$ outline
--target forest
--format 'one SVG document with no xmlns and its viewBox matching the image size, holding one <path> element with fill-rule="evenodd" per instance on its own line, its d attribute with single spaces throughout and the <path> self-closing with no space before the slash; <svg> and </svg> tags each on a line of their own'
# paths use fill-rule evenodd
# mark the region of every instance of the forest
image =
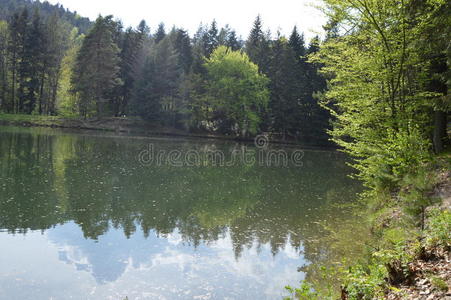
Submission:
<svg viewBox="0 0 451 300">
<path fill-rule="evenodd" d="M 163 22 L 154 31 L 143 21 L 135 28 L 124 28 L 123 24 L 112 16 L 99 17 L 92 23 L 61 7 L 33 1 L 11 1 L 4 4 L 0 26 L 0 107 L 4 112 L 19 114 L 56 115 L 68 117 L 90 118 L 136 116 L 159 125 L 190 131 L 210 132 L 247 138 L 260 132 L 268 132 L 281 139 L 300 140 L 304 139 L 327 140 L 325 132 L 329 127 L 330 114 L 320 106 L 314 94 L 325 90 L 326 80 L 318 74 L 319 64 L 309 62 L 307 57 L 319 51 L 319 38 L 313 38 L 307 46 L 302 33 L 295 27 L 289 37 L 265 30 L 260 15 L 255 19 L 249 37 L 243 41 L 229 25 L 219 28 L 215 19 L 208 25 L 201 25 L 192 37 L 182 28 L 166 28 Z"/>
<path fill-rule="evenodd" d="M 266 30 L 260 15 L 250 22 L 250 34 L 243 40 L 231 26 L 219 27 L 216 21 L 201 25 L 192 37 L 183 27 L 166 28 L 164 23 L 150 29 L 144 20 L 134 28 L 126 27 L 114 16 L 100 16 L 93 22 L 61 7 L 30 0 L 12 1 L 0 0 L 0 110 L 3 114 L 58 116 L 83 120 L 108 118 L 144 120 L 152 125 L 192 132 L 209 133 L 246 139 L 265 133 L 275 140 L 320 144 L 327 141 L 346 154 L 354 171 L 350 176 L 362 183 L 364 190 L 352 204 L 352 212 L 336 227 L 327 217 L 320 239 L 328 239 L 326 248 L 308 269 L 300 288 L 287 287 L 292 299 L 388 299 L 397 299 L 406 294 L 418 300 L 427 292 L 432 296 L 427 299 L 442 299 L 449 294 L 449 258 L 451 246 L 451 216 L 449 209 L 451 190 L 450 127 L 451 1 L 443 0 L 323 0 L 320 8 L 329 21 L 324 26 L 324 35 L 306 42 L 301 28 L 294 27 L 288 36 Z M 221 209 L 221 205 L 236 199 L 233 192 L 253 185 L 245 175 L 234 175 L 237 181 L 218 179 L 213 185 L 215 192 L 221 184 L 232 182 L 223 193 L 214 196 L 211 207 Z M 291 186 L 323 189 L 325 181 L 334 178 L 327 170 L 314 183 L 301 176 Z M 319 159 L 306 165 L 311 170 L 321 171 L 321 163 L 333 168 L 332 160 L 325 163 Z M 65 153 L 97 152 L 96 145 L 85 151 L 68 143 Z M 215 176 L 207 174 L 189 185 L 203 185 Z M 288 199 L 292 189 L 287 187 L 273 199 Z M 180 183 L 195 177 L 190 170 Z M 299 207 L 297 219 L 307 218 Z M 302 195 L 295 194 L 291 199 L 302 202 Z M 359 247 L 359 253 L 348 251 L 351 246 Z M 79 170 L 78 161 L 73 160 L 74 167 L 68 169 Z M 33 157 L 41 157 L 41 151 L 32 151 Z M 260 194 L 252 190 L 252 195 L 269 195 L 268 190 Z M 9 172 L 16 172 L 17 167 L 8 167 Z M 79 187 L 85 186 L 83 173 Z M 151 174 L 160 179 L 161 171 Z M 284 171 L 274 177 L 287 176 Z"/>
</svg>

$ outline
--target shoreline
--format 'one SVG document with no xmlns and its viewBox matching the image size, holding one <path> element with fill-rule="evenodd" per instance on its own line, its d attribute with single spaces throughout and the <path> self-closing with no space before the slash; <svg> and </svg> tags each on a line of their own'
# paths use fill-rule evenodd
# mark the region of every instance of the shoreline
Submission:
<svg viewBox="0 0 451 300">
<path fill-rule="evenodd" d="M 35 127 L 40 127 L 60 129 L 68 129 L 92 131 L 116 133 L 126 136 L 133 137 L 173 137 L 195 139 L 216 140 L 246 143 L 254 143 L 254 138 L 245 138 L 202 132 L 192 132 L 168 127 L 164 127 L 136 118 L 125 118 L 115 117 L 86 119 L 86 120 L 75 118 L 66 118 L 55 116 L 39 116 L 11 114 L 0 114 L 0 126 Z M 286 141 L 275 139 L 270 139 L 270 144 L 285 146 L 301 146 L 302 148 L 314 150 L 337 150 L 338 146 L 326 141 L 321 141 L 318 143 L 303 143 L 299 141 Z"/>
</svg>

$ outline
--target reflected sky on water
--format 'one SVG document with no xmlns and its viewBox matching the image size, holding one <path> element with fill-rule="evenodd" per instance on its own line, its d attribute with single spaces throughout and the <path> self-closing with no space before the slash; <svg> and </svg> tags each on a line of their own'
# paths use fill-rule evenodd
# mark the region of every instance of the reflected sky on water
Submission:
<svg viewBox="0 0 451 300">
<path fill-rule="evenodd" d="M 327 245 L 316 243 L 322 233 L 318 223 L 340 217 L 344 213 L 337 205 L 353 200 L 360 186 L 346 176 L 350 171 L 342 154 L 330 151 L 304 151 L 303 164 L 274 167 L 240 164 L 229 167 L 218 167 L 208 163 L 197 167 L 145 166 L 138 159 L 140 152 L 151 143 L 159 150 L 206 151 L 212 149 L 230 153 L 240 145 L 234 143 L 176 139 L 148 139 L 119 137 L 96 133 L 71 133 L 59 130 L 0 127 L 0 299 L 121 299 L 223 299 L 281 299 L 285 294 L 284 285 L 297 285 L 306 275 L 297 268 L 314 262 L 329 251 Z M 299 149 L 285 148 L 288 153 Z"/>
</svg>

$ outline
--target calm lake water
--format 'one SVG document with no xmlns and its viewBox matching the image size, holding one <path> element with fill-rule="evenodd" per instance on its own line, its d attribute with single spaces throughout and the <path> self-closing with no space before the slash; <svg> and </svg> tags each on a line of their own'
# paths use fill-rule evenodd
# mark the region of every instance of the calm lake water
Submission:
<svg viewBox="0 0 451 300">
<path fill-rule="evenodd" d="M 120 137 L 112 134 L 72 132 L 51 129 L 0 127 L 0 299 L 130 299 L 280 299 L 285 295 L 284 286 L 289 284 L 295 286 L 307 275 L 297 268 L 314 263 L 330 251 L 327 244 L 317 243 L 322 234 L 320 222 L 334 222 L 346 213 L 336 205 L 353 201 L 360 186 L 346 176 L 350 172 L 343 155 L 332 151 L 303 151 L 296 162 L 291 160 L 292 154 L 301 153 L 295 148 L 275 148 L 286 152 L 287 162 L 265 161 L 260 154 L 272 150 L 228 142 L 164 138 Z M 222 165 L 207 155 L 212 151 L 223 154 L 229 163 Z M 233 154 L 247 152 L 247 159 L 237 159 Z"/>
</svg>

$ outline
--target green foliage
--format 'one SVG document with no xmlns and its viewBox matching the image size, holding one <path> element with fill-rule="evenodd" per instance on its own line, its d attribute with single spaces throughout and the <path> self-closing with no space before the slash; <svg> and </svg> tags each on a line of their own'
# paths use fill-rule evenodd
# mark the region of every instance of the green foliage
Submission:
<svg viewBox="0 0 451 300">
<path fill-rule="evenodd" d="M 451 214 L 448 209 L 443 211 L 434 211 L 428 221 L 428 222 L 425 234 L 426 238 L 426 246 L 431 248 L 438 247 L 451 248 Z"/>
<path fill-rule="evenodd" d="M 0 23 L 0 75 L 1 73 L 0 80 L 0 111 L 7 111 L 8 107 L 7 98 L 9 86 L 7 75 L 8 67 L 8 43 L 9 37 L 8 22 L 1 20 Z"/>
<path fill-rule="evenodd" d="M 9 19 L 7 37 L 3 35 L 3 40 L 7 45 L 4 49 L 4 64 L 0 71 L 3 89 L 2 96 L 2 106 L 4 111 L 16 113 L 38 114 L 56 114 L 55 105 L 62 59 L 66 50 L 66 39 L 72 27 L 56 15 L 42 17 L 39 10 L 35 10 L 32 14 L 25 8 L 15 14 Z"/>
<path fill-rule="evenodd" d="M 115 116 L 122 116 L 128 112 L 128 105 L 131 98 L 136 79 L 136 73 L 139 68 L 138 63 L 140 62 L 142 55 L 142 51 L 146 37 L 149 29 L 144 21 L 142 21 L 136 30 L 127 27 L 127 29 L 121 38 L 120 45 L 120 63 L 119 65 L 120 69 L 119 76 L 123 84 L 116 89 L 113 96 L 115 101 L 113 109 Z"/>
<path fill-rule="evenodd" d="M 358 171 L 357 175 L 369 189 L 365 194 L 370 214 L 376 210 L 375 225 L 372 230 L 374 240 L 372 254 L 368 260 L 350 268 L 344 277 L 344 289 L 347 299 L 383 299 L 385 292 L 390 285 L 405 281 L 409 274 L 408 264 L 423 250 L 418 228 L 424 229 L 426 221 L 426 208 L 435 203 L 432 192 L 437 182 L 435 174 L 437 170 L 430 168 L 433 150 L 437 152 L 442 148 L 440 144 L 446 143 L 446 115 L 449 111 L 449 80 L 449 45 L 450 35 L 449 1 L 377 1 L 365 0 L 359 1 L 325 0 L 324 12 L 329 16 L 327 39 L 321 46 L 320 50 L 310 55 L 310 62 L 322 66 L 321 72 L 328 80 L 328 90 L 319 95 L 323 105 L 334 117 L 333 128 L 330 132 L 334 141 L 355 159 L 353 165 Z M 445 212 L 432 217 L 423 235 L 427 244 L 449 246 L 449 214 Z"/>
<path fill-rule="evenodd" d="M 437 288 L 443 292 L 447 292 L 448 290 L 448 285 L 446 281 L 441 278 L 436 276 L 432 276 L 430 279 L 432 285 Z"/>
<path fill-rule="evenodd" d="M 157 121 L 167 125 L 177 127 L 179 119 L 178 114 L 184 109 L 184 97 L 180 89 L 183 78 L 184 71 L 179 62 L 182 58 L 180 50 L 175 47 L 176 38 L 172 36 L 178 33 L 172 32 L 152 48 L 150 53 L 147 57 L 138 79 L 134 87 L 132 103 L 135 113 L 148 120 L 153 121 Z"/>
<path fill-rule="evenodd" d="M 390 284 L 406 278 L 411 274 L 407 264 L 414 258 L 417 253 L 416 251 L 419 247 L 418 243 L 411 243 L 415 236 L 404 228 L 402 229 L 395 226 L 384 230 L 377 241 L 377 247 L 381 250 L 373 251 L 368 261 L 357 264 L 349 268 L 345 274 L 343 282 L 348 299 L 383 299 L 385 294 L 386 289 L 390 287 Z"/>
<path fill-rule="evenodd" d="M 314 96 L 326 88 L 324 78 L 317 73 L 319 65 L 306 62 L 306 55 L 319 51 L 317 38 L 306 50 L 302 34 L 295 27 L 289 39 L 279 35 L 274 40 L 269 32 L 264 31 L 261 18 L 257 17 L 248 39 L 245 43 L 237 37 L 236 32 L 227 25 L 220 29 L 215 20 L 207 26 L 201 25 L 192 39 L 184 29 L 174 27 L 168 33 L 162 22 L 152 37 L 145 22 L 141 22 L 136 29 L 130 27 L 125 29 L 120 21 L 114 21 L 112 16 L 100 17 L 87 28 L 84 19 L 68 11 L 61 12 L 59 7 L 22 0 L 24 10 L 6 0 L 1 0 L 8 2 L 8 7 L 0 16 L 9 20 L 0 27 L 0 107 L 4 112 L 35 114 L 57 114 L 67 117 L 117 117 L 131 114 L 153 122 L 157 125 L 183 129 L 212 131 L 239 136 L 249 136 L 263 131 L 273 133 L 276 139 L 294 139 L 313 144 L 324 141 L 327 137 L 325 130 L 328 126 L 329 114 L 319 106 Z M 243 69 L 239 70 L 238 64 L 232 67 L 244 78 L 241 82 L 230 73 L 220 80 L 211 77 L 205 62 L 220 45 L 235 51 L 245 50 L 250 59 L 244 60 Z M 245 71 L 251 62 L 258 66 L 255 78 Z M 40 7 L 44 11 L 30 11 L 28 7 Z M 226 84 L 225 77 L 232 80 Z M 270 78 L 263 83 L 263 78 Z"/>
<path fill-rule="evenodd" d="M 387 129 L 389 133 L 385 136 L 377 140 L 368 140 L 359 144 L 349 145 L 349 151 L 360 158 L 354 166 L 360 171 L 359 175 L 369 187 L 378 189 L 386 187 L 393 188 L 398 185 L 404 176 L 410 172 L 418 170 L 427 162 L 431 159 L 430 148 L 430 142 L 416 129 L 412 129 L 408 131 L 394 131 Z"/>
<path fill-rule="evenodd" d="M 246 136 L 256 134 L 261 120 L 258 113 L 266 108 L 269 97 L 269 93 L 267 89 L 268 79 L 263 75 L 258 72 L 258 67 L 250 61 L 247 55 L 241 52 L 232 50 L 224 46 L 219 46 L 212 54 L 205 64 L 208 73 L 207 88 L 207 100 L 212 111 L 212 120 L 219 122 L 218 126 L 225 132 L 242 136 Z"/>
<path fill-rule="evenodd" d="M 30 11 L 34 11 L 39 10 L 42 17 L 46 19 L 52 16 L 60 16 L 61 20 L 71 25 L 71 27 L 76 27 L 81 33 L 85 33 L 89 30 L 92 25 L 92 23 L 88 18 L 79 16 L 76 12 L 73 12 L 64 7 L 60 4 L 53 5 L 46 1 L 20 0 L 0 0 L 0 19 L 7 19 L 16 12 L 26 7 Z"/>
<path fill-rule="evenodd" d="M 320 299 L 318 294 L 314 291 L 313 290 L 311 285 L 304 281 L 303 280 L 300 287 L 299 288 L 295 288 L 288 286 L 284 287 L 291 295 L 290 297 L 286 297 L 283 299 L 288 300 L 292 299 L 307 300 L 313 300 Z"/>
<path fill-rule="evenodd" d="M 378 264 L 371 264 L 365 268 L 360 265 L 358 265 L 350 269 L 347 277 L 344 282 L 345 283 L 348 299 L 352 300 L 383 299 L 383 288 L 385 284 L 385 279 L 387 275 L 387 271 L 384 265 Z"/>
<path fill-rule="evenodd" d="M 112 16 L 104 17 L 99 16 L 90 32 L 86 36 L 78 53 L 72 79 L 73 91 L 77 94 L 79 101 L 79 107 L 80 115 L 84 117 L 96 115 L 97 116 L 103 116 L 111 113 L 113 99 L 110 93 L 117 86 L 123 85 L 119 77 L 119 49 L 114 39 L 114 35 L 117 25 L 112 19 Z"/>
<path fill-rule="evenodd" d="M 268 111 L 265 120 L 265 130 L 281 135 L 283 139 L 296 139 L 305 142 L 313 140 L 317 142 L 321 140 L 327 140 L 326 128 L 328 128 L 330 116 L 327 111 L 322 108 L 318 105 L 318 101 L 314 98 L 314 94 L 322 92 L 326 88 L 324 78 L 318 75 L 318 65 L 307 62 L 305 56 L 319 50 L 314 45 L 314 40 L 307 50 L 305 47 L 303 37 L 298 33 L 295 27 L 288 41 L 285 37 L 279 35 L 276 40 L 271 41 L 270 54 L 270 59 L 267 74 L 270 79 L 270 90 L 271 94 Z"/>
<path fill-rule="evenodd" d="M 71 33 L 68 39 L 69 41 L 69 48 L 62 59 L 61 66 L 61 70 L 57 93 L 56 109 L 59 115 L 66 117 L 74 117 L 78 116 L 77 98 L 72 91 L 71 79 L 73 75 L 74 66 L 76 61 L 76 57 L 82 43 L 84 36 L 82 35 L 78 35 L 78 31 L 74 28 Z"/>
<path fill-rule="evenodd" d="M 439 200 L 435 197 L 431 196 L 431 191 L 438 182 L 437 176 L 435 171 L 429 170 L 425 167 L 416 169 L 414 173 L 411 173 L 405 176 L 402 182 L 403 188 L 400 193 L 400 196 L 403 202 L 404 202 L 402 206 L 407 214 L 413 217 L 416 223 L 419 224 L 421 229 L 424 229 L 425 209 Z"/>
<path fill-rule="evenodd" d="M 245 44 L 245 50 L 251 61 L 258 65 L 258 66 L 263 73 L 267 74 L 269 59 L 268 54 L 270 49 L 270 45 L 269 38 L 263 31 L 263 26 L 262 21 L 260 15 L 258 15 L 255 20 L 252 28 L 248 38 Z"/>
<path fill-rule="evenodd" d="M 392 288 L 390 284 L 395 283 L 399 280 L 405 280 L 411 275 L 408 264 L 418 257 L 421 252 L 421 247 L 426 246 L 429 250 L 438 247 L 449 249 L 451 238 L 451 215 L 448 210 L 442 211 L 436 209 L 431 214 L 428 221 L 428 225 L 423 234 L 424 238 L 424 242 L 422 242 L 404 228 L 395 227 L 385 230 L 377 245 L 382 249 L 374 252 L 370 260 L 366 263 L 362 264 L 358 264 L 348 270 L 344 280 L 344 284 L 348 299 L 383 299 L 385 294 L 386 290 Z M 440 289 L 444 288 L 443 281 L 437 277 L 431 277 L 431 281 L 433 285 Z"/>
<path fill-rule="evenodd" d="M 239 41 L 237 36 L 235 30 L 231 29 L 227 24 L 225 27 L 221 28 L 217 37 L 218 42 L 218 46 L 221 45 L 225 46 L 233 50 L 234 51 L 240 50 L 242 46 L 240 41 Z"/>
<path fill-rule="evenodd" d="M 164 23 L 160 23 L 156 32 L 154 38 L 155 43 L 157 44 L 165 38 L 166 36 L 165 26 Z"/>
<path fill-rule="evenodd" d="M 355 164 L 361 177 L 369 187 L 394 186 L 408 171 L 416 168 L 430 158 L 431 142 L 432 104 L 442 98 L 444 93 L 428 91 L 428 76 L 430 60 L 424 58 L 417 45 L 418 40 L 424 33 L 421 26 L 411 20 L 416 18 L 419 23 L 431 21 L 408 10 L 413 1 L 400 2 L 385 0 L 380 3 L 373 1 L 361 1 L 355 2 L 332 0 L 326 2 L 326 12 L 336 24 L 349 29 L 345 35 L 328 38 L 317 55 L 312 56 L 312 61 L 323 64 L 322 72 L 329 78 L 329 89 L 323 96 L 323 104 L 335 117 L 334 128 L 331 132 L 334 140 L 357 159 Z M 431 3 L 431 10 L 439 10 L 444 3 Z"/>
<path fill-rule="evenodd" d="M 42 125 L 49 126 L 53 124 L 57 124 L 61 119 L 60 117 L 54 116 L 31 115 L 25 114 L 6 114 L 0 113 L 0 119 L 7 122 L 19 123 L 22 122 L 33 122 L 31 123 Z"/>
</svg>

